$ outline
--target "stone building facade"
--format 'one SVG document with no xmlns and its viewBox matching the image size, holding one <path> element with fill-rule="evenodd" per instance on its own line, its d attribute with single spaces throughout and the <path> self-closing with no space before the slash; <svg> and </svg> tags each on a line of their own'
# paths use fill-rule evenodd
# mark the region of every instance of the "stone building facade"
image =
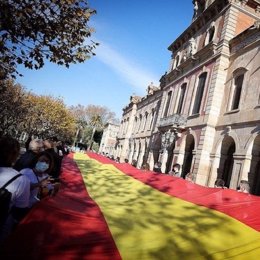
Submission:
<svg viewBox="0 0 260 260">
<path fill-rule="evenodd" d="M 107 123 L 104 128 L 102 138 L 100 144 L 99 153 L 103 153 L 108 155 L 111 156 L 115 156 L 115 147 L 117 142 L 117 138 L 120 126 L 117 124 L 111 123 Z"/>
<path fill-rule="evenodd" d="M 136 160 L 137 167 L 141 168 L 144 163 L 151 163 L 153 166 L 153 158 L 150 149 L 151 144 L 155 130 L 155 126 L 158 118 L 158 115 L 161 104 L 161 99 L 162 93 L 161 89 L 155 86 L 151 83 L 147 89 L 147 95 L 144 97 L 132 96 L 130 99 L 130 104 L 123 109 L 123 119 L 122 119 L 119 133 L 118 138 L 117 155 L 121 161 L 124 159 L 128 159 L 130 163 Z"/>
<path fill-rule="evenodd" d="M 216 132 L 212 151 L 210 156 L 211 166 L 210 178 L 208 184 L 211 185 L 216 177 L 224 179 L 227 186 L 235 189 L 241 179 L 249 181 L 252 193 L 260 195 L 260 80 L 260 37 L 259 22 L 256 23 L 230 41 L 230 59 L 222 102 L 220 114 L 216 128 Z"/>
<path fill-rule="evenodd" d="M 180 164 L 183 178 L 187 173 L 192 172 L 196 183 L 203 185 L 213 186 L 216 179 L 220 178 L 224 180 L 227 187 L 236 189 L 241 179 L 249 181 L 252 193 L 260 195 L 260 76 L 259 35 L 260 1 L 254 0 L 202 0 L 194 2 L 194 14 L 190 26 L 167 48 L 172 52 L 169 70 L 161 79 L 159 88 L 154 93 L 143 98 L 138 98 L 124 109 L 121 133 L 118 137 L 121 148 L 117 152 L 121 158 L 137 159 L 139 167 L 148 160 L 150 167 L 156 162 L 162 162 L 162 172 L 168 172 L 174 163 Z M 156 109 L 156 115 L 153 128 L 149 129 L 149 117 Z"/>
</svg>

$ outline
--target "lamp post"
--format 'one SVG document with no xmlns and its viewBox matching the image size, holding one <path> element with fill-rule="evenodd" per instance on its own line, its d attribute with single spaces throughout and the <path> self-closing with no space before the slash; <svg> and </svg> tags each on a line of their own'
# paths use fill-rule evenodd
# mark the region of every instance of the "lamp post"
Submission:
<svg viewBox="0 0 260 260">
<path fill-rule="evenodd" d="M 177 130 L 174 129 L 173 131 L 168 130 L 168 131 L 162 134 L 162 145 L 163 151 L 167 150 L 167 147 L 176 140 L 177 134 Z"/>
</svg>

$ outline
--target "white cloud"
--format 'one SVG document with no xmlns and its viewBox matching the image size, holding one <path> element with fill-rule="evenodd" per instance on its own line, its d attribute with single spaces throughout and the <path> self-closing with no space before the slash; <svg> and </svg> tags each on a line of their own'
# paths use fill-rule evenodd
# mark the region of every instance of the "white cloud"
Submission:
<svg viewBox="0 0 260 260">
<path fill-rule="evenodd" d="M 156 85 L 158 85 L 158 77 L 149 72 L 144 68 L 143 68 L 141 64 L 138 64 L 132 60 L 128 57 L 120 53 L 107 44 L 98 40 L 96 41 L 100 43 L 95 52 L 96 52 L 96 58 L 111 68 L 137 90 L 142 90 L 143 92 L 152 81 Z"/>
</svg>

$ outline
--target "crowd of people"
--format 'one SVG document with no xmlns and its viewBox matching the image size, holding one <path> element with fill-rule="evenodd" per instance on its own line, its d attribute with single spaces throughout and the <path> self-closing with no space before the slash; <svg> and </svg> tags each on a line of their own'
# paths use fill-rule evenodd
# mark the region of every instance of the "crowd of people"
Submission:
<svg viewBox="0 0 260 260">
<path fill-rule="evenodd" d="M 30 140 L 26 146 L 26 151 L 21 155 L 20 145 L 18 141 L 11 137 L 5 136 L 0 139 L 0 186 L 1 192 L 0 197 L 1 207 L 5 204 L 6 199 L 6 195 L 10 194 L 8 209 L 7 213 L 1 208 L 0 229 L 0 245 L 4 240 L 12 231 L 15 227 L 37 202 L 43 198 L 43 197 L 56 194 L 59 188 L 59 178 L 61 171 L 61 164 L 63 156 L 69 153 L 64 145 L 55 138 L 43 140 L 39 139 Z"/>
<path fill-rule="evenodd" d="M 238 187 L 237 186 L 237 190 L 238 192 L 249 193 L 250 191 L 250 189 L 249 182 L 245 180 L 241 180 Z M 214 187 L 217 188 L 227 189 L 227 187 L 225 185 L 225 181 L 223 179 L 217 178 L 214 184 Z"/>
</svg>

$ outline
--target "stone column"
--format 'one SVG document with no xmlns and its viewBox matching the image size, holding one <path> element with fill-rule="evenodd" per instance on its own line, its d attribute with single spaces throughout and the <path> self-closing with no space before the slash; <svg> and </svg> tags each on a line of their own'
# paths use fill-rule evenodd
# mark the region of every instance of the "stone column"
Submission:
<svg viewBox="0 0 260 260">
<path fill-rule="evenodd" d="M 128 159 L 130 164 L 132 163 L 134 151 L 134 147 L 133 142 L 130 147 L 130 151 Z"/>
<path fill-rule="evenodd" d="M 121 142 L 118 146 L 117 150 L 116 157 L 120 157 L 121 151 Z"/>
<path fill-rule="evenodd" d="M 165 150 L 163 152 L 160 159 L 161 165 L 161 169 L 162 173 L 165 173 L 167 160 L 168 158 L 168 153 L 167 149 L 163 149 Z"/>
<path fill-rule="evenodd" d="M 196 161 L 194 167 L 194 172 L 196 175 L 196 183 L 200 184 L 201 185 L 207 185 L 208 177 L 210 170 L 210 163 L 209 165 L 210 159 L 210 154 L 212 150 L 215 134 L 215 128 L 211 127 L 204 127 L 201 132 L 199 143 L 197 150 Z"/>
<path fill-rule="evenodd" d="M 151 170 L 153 170 L 154 164 L 154 163 L 153 153 L 150 149 L 147 162 L 149 163 L 150 169 Z"/>
<path fill-rule="evenodd" d="M 135 160 L 136 160 L 138 147 L 137 148 L 137 144 L 135 144 L 133 148 L 133 152 L 132 161 Z"/>
<path fill-rule="evenodd" d="M 180 164 L 181 168 L 180 169 L 180 174 L 182 174 L 182 168 L 184 161 L 184 157 L 185 151 L 183 150 L 174 150 L 174 155 L 173 159 L 174 165 L 175 163 Z"/>
<path fill-rule="evenodd" d="M 142 150 L 140 152 L 138 159 L 137 166 L 138 168 L 142 168 L 142 164 L 143 160 L 144 152 L 143 148 L 141 148 Z"/>
<path fill-rule="evenodd" d="M 210 170 L 208 178 L 207 186 L 212 187 L 214 187 L 214 184 L 217 178 L 218 173 L 217 169 L 219 168 L 220 159 L 220 155 L 218 154 L 210 154 Z"/>
<path fill-rule="evenodd" d="M 241 180 L 247 180 L 247 182 L 249 177 L 248 175 L 250 171 L 252 156 L 250 155 L 246 155 L 244 158 L 244 159 L 241 172 Z"/>
<path fill-rule="evenodd" d="M 241 177 L 242 172 L 242 168 L 244 157 L 244 155 L 242 155 L 234 154 L 233 156 L 234 160 L 233 169 L 230 184 L 229 188 L 234 189 L 236 190 L 239 185 L 239 184 Z"/>
</svg>

